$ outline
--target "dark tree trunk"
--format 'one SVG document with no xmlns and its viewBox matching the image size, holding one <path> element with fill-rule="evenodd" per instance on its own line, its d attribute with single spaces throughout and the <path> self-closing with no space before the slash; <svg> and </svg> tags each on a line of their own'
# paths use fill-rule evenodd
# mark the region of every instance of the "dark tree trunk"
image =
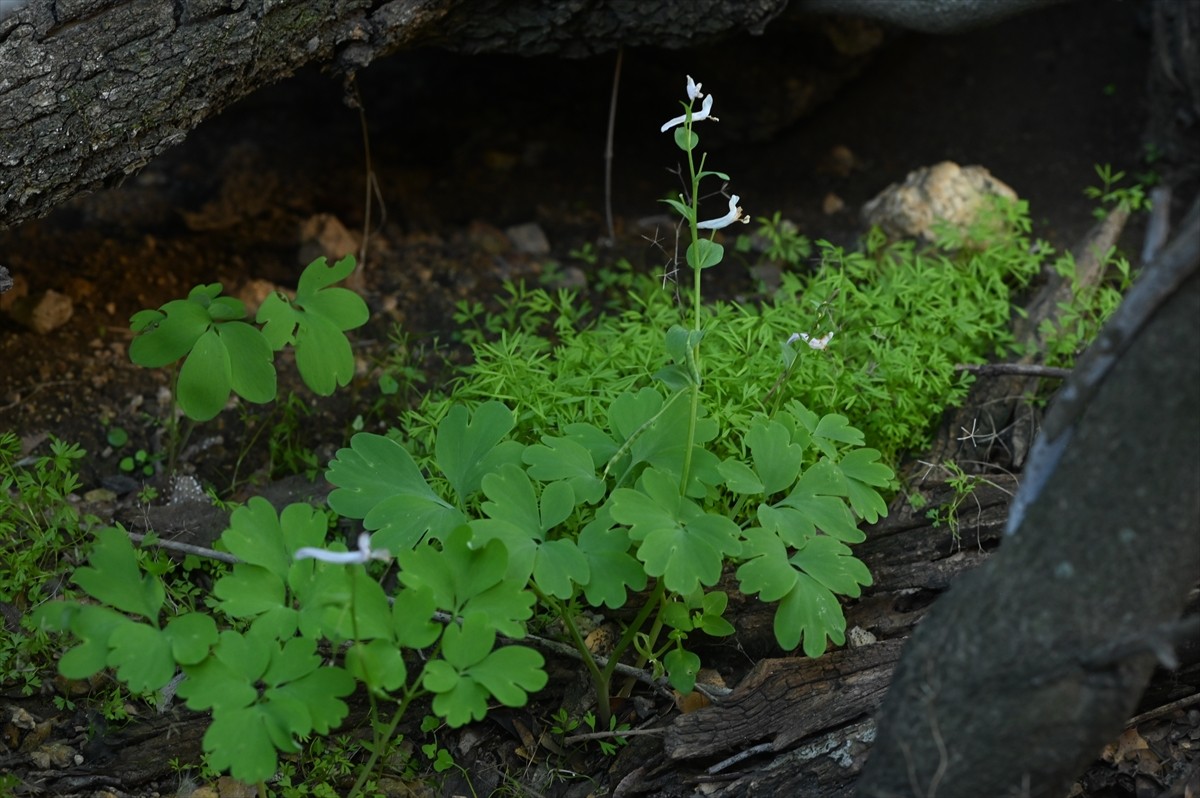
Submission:
<svg viewBox="0 0 1200 798">
<path fill-rule="evenodd" d="M 76 194 L 113 185 L 186 136 L 200 122 L 257 89 L 280 80 L 304 65 L 321 64 L 349 76 L 376 58 L 409 47 L 431 45 L 459 51 L 583 56 L 631 45 L 685 46 L 737 31 L 759 31 L 786 6 L 786 0 L 702 0 L 685 3 L 601 2 L 422 0 L 32 0 L 25 6 L 0 13 L 0 228 L 42 215 Z"/>
<path fill-rule="evenodd" d="M 1200 202 L 1196 203 L 1173 246 L 1147 272 L 1075 370 L 1048 417 L 1031 457 L 1004 541 L 995 557 L 958 580 L 915 632 L 897 669 L 878 721 L 878 736 L 857 792 L 873 798 L 994 795 L 1060 796 L 1131 714 L 1156 662 L 1170 663 L 1186 625 L 1177 622 L 1189 591 L 1200 574 L 1200 422 Z"/>
</svg>

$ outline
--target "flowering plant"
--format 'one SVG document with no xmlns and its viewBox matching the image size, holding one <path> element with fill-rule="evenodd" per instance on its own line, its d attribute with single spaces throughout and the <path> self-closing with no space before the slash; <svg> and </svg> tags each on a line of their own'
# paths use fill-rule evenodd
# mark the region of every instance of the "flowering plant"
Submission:
<svg viewBox="0 0 1200 798">
<path fill-rule="evenodd" d="M 176 692 L 194 709 L 211 709 L 214 719 L 203 742 L 213 764 L 244 780 L 264 782 L 304 735 L 328 732 L 348 714 L 343 698 L 361 683 L 375 708 L 393 706 L 391 722 L 374 722 L 371 754 L 351 794 L 357 794 L 412 700 L 431 695 L 433 713 L 455 727 L 484 717 L 491 701 L 518 707 L 547 682 L 542 655 L 521 642 L 536 605 L 557 618 L 593 680 L 599 727 L 613 728 L 611 680 L 620 664 L 686 693 L 694 689 L 700 664 L 693 637 L 733 635 L 719 581 L 734 572 L 741 591 L 778 603 L 774 629 L 779 646 L 815 656 L 844 641 L 845 623 L 837 596 L 856 596 L 872 577 L 848 546 L 864 539 L 857 520 L 876 521 L 887 509 L 878 491 L 893 475 L 843 415 L 813 413 L 783 389 L 799 355 L 791 344 L 804 339 L 815 357 L 835 336 L 800 333 L 782 344 L 782 378 L 759 399 L 763 407 L 741 428 L 723 430 L 706 409 L 702 344 L 712 320 L 701 300 L 700 273 L 723 262 L 719 231 L 747 217 L 732 194 L 725 215 L 703 222 L 698 215 L 702 180 L 729 176 L 705 170 L 694 123 L 712 120 L 713 98 L 689 77 L 683 115 L 666 123 L 688 163 L 686 191 L 668 202 L 687 227 L 686 266 L 693 271 L 689 326 L 674 324 L 665 332 L 658 370 L 617 394 L 597 412 L 527 435 L 518 429 L 518 413 L 500 400 L 455 404 L 439 419 L 426 456 L 387 436 L 360 432 L 329 463 L 329 507 L 343 518 L 362 519 L 356 549 L 324 544 L 330 521 L 323 512 L 297 503 L 278 513 L 260 497 L 234 512 L 220 545 L 238 561 L 214 586 L 214 608 L 229 628 L 220 631 L 214 616 L 199 611 L 163 622 L 163 587 L 157 576 L 142 572 L 125 532 L 106 529 L 74 581 L 99 604 L 63 602 L 46 605 L 37 617 L 43 628 L 70 631 L 82 641 L 60 661 L 63 675 L 81 679 L 109 666 L 135 691 L 156 691 L 181 678 Z M 580 625 L 580 608 L 618 609 L 639 602 L 604 656 L 588 647 Z M 397 586 L 389 595 L 381 585 L 380 573 L 394 556 Z"/>
</svg>

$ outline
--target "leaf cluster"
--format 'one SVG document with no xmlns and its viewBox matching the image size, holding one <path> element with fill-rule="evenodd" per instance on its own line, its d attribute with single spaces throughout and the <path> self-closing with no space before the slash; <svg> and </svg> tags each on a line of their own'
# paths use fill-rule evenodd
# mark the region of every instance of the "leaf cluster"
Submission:
<svg viewBox="0 0 1200 798">
<path fill-rule="evenodd" d="M 261 329 L 247 322 L 246 306 L 236 298 L 221 295 L 222 287 L 219 283 L 195 286 L 186 298 L 170 301 L 157 310 L 141 310 L 131 318 L 131 328 L 137 335 L 130 346 L 130 358 L 139 365 L 155 369 L 183 361 L 177 374 L 176 396 L 180 407 L 190 419 L 202 421 L 216 417 L 233 393 L 254 404 L 273 401 L 278 387 L 273 353 L 292 345 L 300 373 L 307 386 L 321 395 L 330 395 L 337 386 L 346 386 L 354 372 L 354 359 L 344 332 L 365 324 L 369 314 L 364 301 L 354 292 L 332 285 L 348 277 L 355 267 L 354 257 L 348 256 L 330 267 L 322 256 L 310 264 L 301 275 L 294 300 L 277 291 L 262 303 L 255 318 Z"/>
<path fill-rule="evenodd" d="M 58 668 L 66 677 L 83 679 L 107 667 L 135 692 L 158 692 L 183 673 L 176 692 L 194 710 L 211 710 L 213 719 L 203 741 L 212 766 L 245 781 L 263 781 L 277 771 L 279 754 L 299 751 L 299 741 L 314 733 L 327 735 L 349 711 L 344 700 L 360 682 L 376 696 L 394 699 L 403 707 L 420 694 L 433 693 L 433 709 L 454 726 L 484 717 L 490 700 L 515 706 L 546 683 L 540 654 L 522 646 L 495 647 L 498 632 L 519 639 L 534 599 L 506 576 L 508 555 L 500 545 L 472 547 L 467 529 L 449 534 L 439 551 L 409 550 L 398 555 L 403 588 L 390 598 L 365 569 L 294 558 L 296 549 L 323 544 L 328 528 L 327 515 L 305 504 L 291 504 L 278 515 L 267 501 L 257 497 L 234 512 L 220 543 L 240 561 L 213 586 L 217 609 L 235 625 L 220 631 L 212 614 L 192 612 L 165 618 L 162 580 L 140 568 L 126 532 L 113 526 L 99 531 L 87 566 L 75 571 L 74 582 L 98 604 L 69 601 L 44 604 L 33 617 L 40 629 L 71 633 L 82 642 L 63 655 Z M 429 649 L 425 663 L 410 671 L 404 650 Z M 329 663 L 328 645 L 343 653 L 340 664 Z M 455 621 L 445 624 L 433 621 L 438 612 Z"/>
</svg>

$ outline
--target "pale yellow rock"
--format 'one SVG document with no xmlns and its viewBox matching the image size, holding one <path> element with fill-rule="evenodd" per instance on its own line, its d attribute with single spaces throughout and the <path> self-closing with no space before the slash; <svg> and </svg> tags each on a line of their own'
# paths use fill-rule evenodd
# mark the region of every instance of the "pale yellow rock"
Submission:
<svg viewBox="0 0 1200 798">
<path fill-rule="evenodd" d="M 1017 199 L 1016 192 L 981 166 L 962 167 L 950 160 L 910 172 L 903 183 L 891 185 L 863 207 L 862 216 L 866 224 L 880 227 L 891 239 L 916 238 L 931 242 L 936 239 L 935 228 L 939 220 L 964 231 L 975 222 L 989 197 L 998 196 L 1013 200 Z"/>
</svg>

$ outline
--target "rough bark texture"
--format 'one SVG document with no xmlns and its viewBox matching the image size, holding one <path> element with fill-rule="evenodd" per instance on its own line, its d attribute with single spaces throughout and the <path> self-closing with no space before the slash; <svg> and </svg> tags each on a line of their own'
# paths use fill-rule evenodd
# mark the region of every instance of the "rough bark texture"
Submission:
<svg viewBox="0 0 1200 798">
<path fill-rule="evenodd" d="M 630 45 L 685 46 L 737 31 L 759 32 L 785 7 L 786 0 L 661 3 L 536 0 L 477 2 L 456 0 L 156 0 L 38 0 L 0 17 L 0 227 L 44 214 L 75 194 L 115 184 L 179 141 L 200 122 L 258 88 L 276 82 L 307 64 L 323 64 L 349 76 L 380 56 L 426 44 L 460 51 L 582 56 Z"/>
<path fill-rule="evenodd" d="M 1157 660 L 1171 660 L 1179 631 L 1176 622 L 1200 568 L 1196 531 L 1200 523 L 1200 429 L 1195 416 L 1200 400 L 1200 203 L 1196 204 L 1177 240 L 1134 291 L 1076 370 L 1047 419 L 1013 511 L 1014 528 L 994 558 L 959 580 L 913 635 L 879 717 L 879 736 L 858 788 L 862 796 L 993 795 L 1060 796 L 1132 712 Z"/>
</svg>

